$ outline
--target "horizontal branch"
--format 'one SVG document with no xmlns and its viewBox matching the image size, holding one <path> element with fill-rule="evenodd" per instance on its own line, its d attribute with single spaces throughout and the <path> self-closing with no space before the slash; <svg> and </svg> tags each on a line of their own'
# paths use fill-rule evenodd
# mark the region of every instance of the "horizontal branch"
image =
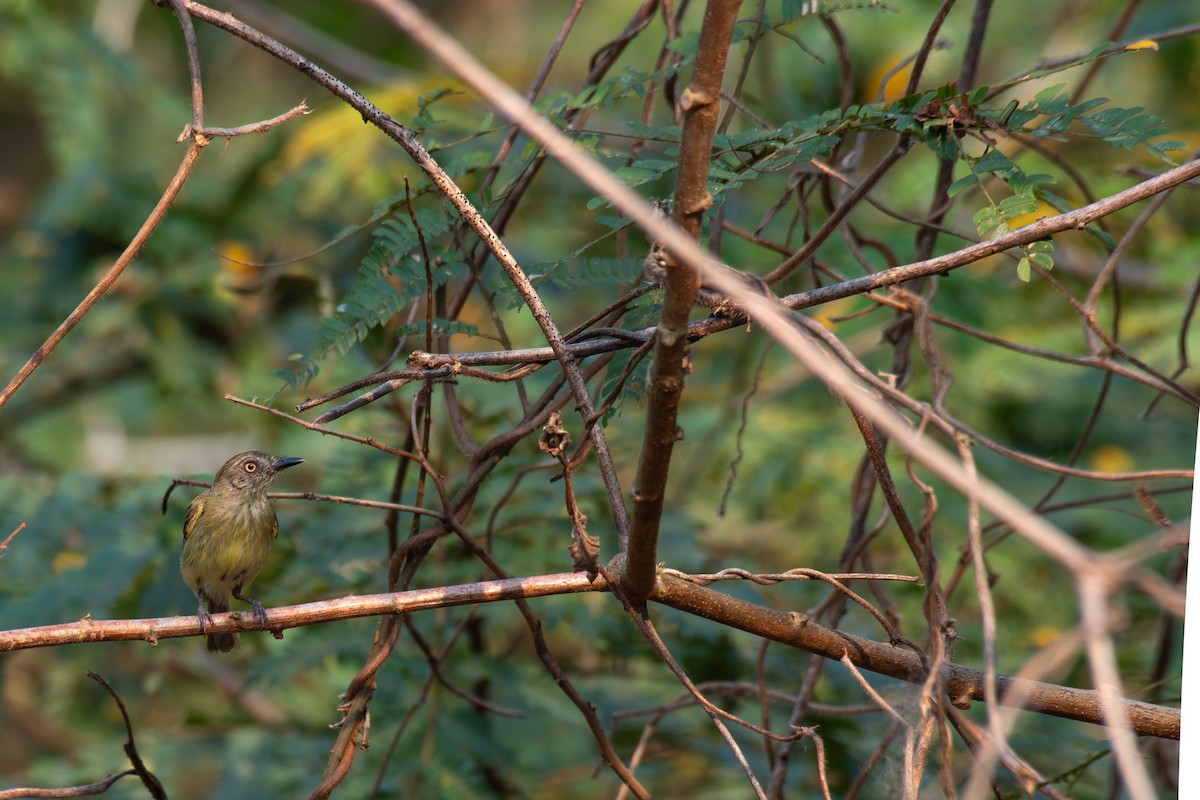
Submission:
<svg viewBox="0 0 1200 800">
<path fill-rule="evenodd" d="M 772 609 L 722 594 L 672 577 L 660 575 L 658 585 L 650 597 L 657 602 L 787 645 L 796 647 L 836 661 L 847 655 L 856 667 L 916 684 L 924 683 L 927 672 L 920 655 L 910 650 L 821 626 L 803 614 Z M 996 686 L 1000 695 L 998 704 L 1095 724 L 1105 724 L 1099 692 L 997 675 Z M 1181 710 L 1125 699 L 1121 699 L 1131 726 L 1137 734 L 1173 739 L 1179 739 Z M 946 661 L 941 670 L 946 693 L 956 707 L 966 707 L 970 701 L 983 701 L 984 677 L 982 671 Z"/>
<path fill-rule="evenodd" d="M 921 656 L 912 651 L 821 626 L 799 613 L 774 610 L 660 573 L 651 599 L 658 603 L 834 660 L 848 656 L 856 667 L 920 685 L 926 673 Z M 338 620 L 535 597 L 608 590 L 603 577 L 591 582 L 584 573 L 561 573 L 522 578 L 514 578 L 392 593 L 349 597 L 267 609 L 265 629 L 280 635 L 285 629 Z M 155 644 L 162 639 L 201 635 L 198 616 L 127 620 L 94 620 L 89 617 L 73 623 L 0 631 L 0 652 L 99 641 L 142 640 Z M 1097 692 L 997 675 L 1000 704 L 1088 723 L 1104 724 L 1100 698 Z M 1136 734 L 1172 739 L 1179 739 L 1181 711 L 1123 698 L 1122 703 Z M 957 707 L 983 699 L 983 672 L 954 663 L 945 663 L 941 669 L 947 694 Z M 257 630 L 257 617 L 235 613 L 214 614 L 206 630 L 207 634 Z"/>
<path fill-rule="evenodd" d="M 584 574 L 561 573 L 525 578 L 514 578 L 392 593 L 348 597 L 266 609 L 265 624 L 260 629 L 257 615 L 249 614 L 243 620 L 239 611 L 213 614 L 205 629 L 207 634 L 268 630 L 280 635 L 283 630 L 325 622 L 533 597 L 605 590 L 607 586 L 602 578 L 591 584 Z M 159 640 L 200 635 L 199 617 L 193 616 L 122 620 L 93 620 L 88 616 L 76 622 L 0 632 L 0 652 L 23 649 L 100 641 L 143 640 L 155 645 Z"/>
<path fill-rule="evenodd" d="M 21 787 L 4 790 L 0 790 L 0 800 L 11 800 L 35 798 L 55 798 L 92 796 L 101 794 L 105 792 L 120 779 L 137 774 L 135 770 L 129 769 L 120 772 L 111 774 L 100 780 L 90 784 L 67 787 L 52 788 L 30 787 Z"/>
<path fill-rule="evenodd" d="M 264 132 L 268 131 L 297 117 L 311 113 L 305 102 L 301 102 L 299 105 L 284 113 L 273 118 L 235 127 L 206 127 L 197 128 L 190 124 L 186 125 L 176 142 L 182 142 L 198 136 L 204 138 L 206 142 L 216 138 L 230 138 Z"/>
</svg>

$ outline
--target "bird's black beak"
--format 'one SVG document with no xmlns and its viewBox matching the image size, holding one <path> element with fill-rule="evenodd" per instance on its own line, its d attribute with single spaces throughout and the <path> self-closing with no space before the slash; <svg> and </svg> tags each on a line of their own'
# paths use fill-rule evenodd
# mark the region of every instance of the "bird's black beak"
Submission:
<svg viewBox="0 0 1200 800">
<path fill-rule="evenodd" d="M 272 468 L 277 472 L 290 467 L 298 465 L 304 462 L 304 459 L 291 457 L 280 457 L 273 459 Z"/>
</svg>

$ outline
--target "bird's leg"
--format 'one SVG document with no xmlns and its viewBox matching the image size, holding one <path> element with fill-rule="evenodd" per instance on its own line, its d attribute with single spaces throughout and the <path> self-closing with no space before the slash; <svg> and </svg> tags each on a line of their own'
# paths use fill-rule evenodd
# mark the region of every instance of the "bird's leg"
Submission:
<svg viewBox="0 0 1200 800">
<path fill-rule="evenodd" d="M 241 586 L 236 586 L 231 594 L 235 598 L 250 605 L 253 611 L 259 620 L 261 630 L 265 629 L 266 617 L 265 608 L 259 601 L 243 596 L 241 592 Z"/>
<path fill-rule="evenodd" d="M 207 628 L 212 622 L 212 617 L 207 608 L 208 601 L 207 596 L 203 590 L 198 590 L 198 597 L 199 601 L 198 610 L 198 614 L 200 625 L 200 629 L 201 633 L 205 633 Z"/>
</svg>

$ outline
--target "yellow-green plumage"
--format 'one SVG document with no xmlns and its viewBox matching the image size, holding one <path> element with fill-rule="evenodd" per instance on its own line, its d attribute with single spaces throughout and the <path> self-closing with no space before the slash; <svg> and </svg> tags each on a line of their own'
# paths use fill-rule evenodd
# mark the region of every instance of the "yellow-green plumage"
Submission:
<svg viewBox="0 0 1200 800">
<path fill-rule="evenodd" d="M 249 603 L 264 625 L 265 613 L 261 604 L 242 594 L 261 570 L 278 531 L 278 523 L 273 505 L 267 495 L 267 490 L 279 471 L 303 462 L 296 458 L 278 458 L 259 451 L 250 451 L 233 457 L 220 468 L 210 489 L 195 498 L 188 507 L 183 530 L 184 541 L 181 559 L 181 569 L 184 580 L 198 596 L 202 631 L 210 620 L 210 614 L 229 611 L 231 596 Z M 208 634 L 207 646 L 210 651 L 231 651 L 239 641 L 236 633 Z"/>
</svg>

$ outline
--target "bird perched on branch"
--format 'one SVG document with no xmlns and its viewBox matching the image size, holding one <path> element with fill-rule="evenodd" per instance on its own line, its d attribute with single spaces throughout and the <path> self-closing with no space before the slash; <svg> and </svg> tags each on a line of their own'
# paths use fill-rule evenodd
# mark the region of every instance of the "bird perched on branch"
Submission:
<svg viewBox="0 0 1200 800">
<path fill-rule="evenodd" d="M 242 594 L 262 568 L 278 530 L 276 512 L 266 492 L 279 472 L 303 462 L 301 458 L 282 458 L 258 451 L 249 451 L 232 457 L 217 472 L 211 488 L 193 499 L 187 510 L 183 531 L 184 540 L 181 558 L 181 571 L 184 579 L 198 597 L 201 631 L 211 624 L 211 614 L 229 611 L 231 596 L 251 605 L 260 622 L 260 630 L 265 624 L 265 610 L 261 603 Z M 229 652 L 237 645 L 239 638 L 235 632 L 207 635 L 207 650 Z"/>
</svg>

